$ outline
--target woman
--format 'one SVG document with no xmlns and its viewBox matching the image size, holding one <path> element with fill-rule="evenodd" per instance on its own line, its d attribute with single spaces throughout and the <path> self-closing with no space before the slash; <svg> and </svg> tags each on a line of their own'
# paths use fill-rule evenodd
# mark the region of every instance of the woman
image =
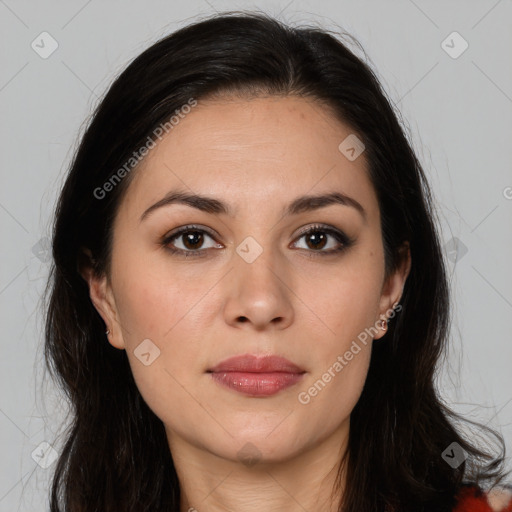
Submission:
<svg viewBox="0 0 512 512">
<path fill-rule="evenodd" d="M 118 77 L 98 107 L 75 156 L 56 211 L 45 351 L 49 368 L 60 381 L 72 404 L 73 420 L 56 469 L 51 495 L 51 512 L 109 511 L 396 511 L 512 510 L 508 494 L 483 491 L 502 482 L 504 453 L 495 458 L 462 437 L 454 423 L 460 418 L 442 402 L 433 383 L 437 365 L 446 347 L 449 322 L 449 292 L 431 197 L 425 176 L 373 72 L 340 41 L 320 29 L 288 27 L 265 15 L 228 13 L 183 28 L 147 49 Z"/>
</svg>

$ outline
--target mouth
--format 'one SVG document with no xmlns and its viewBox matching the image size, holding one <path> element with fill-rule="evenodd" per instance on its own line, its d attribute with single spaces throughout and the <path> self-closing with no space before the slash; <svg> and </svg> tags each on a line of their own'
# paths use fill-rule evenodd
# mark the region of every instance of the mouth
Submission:
<svg viewBox="0 0 512 512">
<path fill-rule="evenodd" d="M 256 356 L 248 354 L 241 356 L 236 356 L 223 361 L 207 371 L 215 382 L 234 391 L 250 396 L 257 397 L 271 396 L 282 390 L 292 386 L 301 381 L 306 371 L 285 358 L 277 356 Z"/>
</svg>

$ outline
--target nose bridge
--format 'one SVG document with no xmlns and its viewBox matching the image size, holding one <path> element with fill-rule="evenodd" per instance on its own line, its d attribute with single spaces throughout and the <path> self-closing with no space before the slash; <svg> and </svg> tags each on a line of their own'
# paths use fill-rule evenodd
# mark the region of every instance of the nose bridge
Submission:
<svg viewBox="0 0 512 512">
<path fill-rule="evenodd" d="M 258 292 L 266 294 L 279 291 L 283 285 L 283 276 L 279 275 L 283 273 L 283 266 L 279 264 L 279 258 L 277 254 L 277 250 L 269 247 L 259 249 L 250 241 L 245 241 L 237 247 L 238 261 L 235 258 L 235 272 L 240 274 L 242 285 L 253 293 Z"/>
<path fill-rule="evenodd" d="M 261 328 L 267 325 L 278 325 L 285 327 L 293 320 L 293 311 L 285 267 L 279 255 L 279 251 L 263 246 L 254 237 L 247 237 L 236 247 L 236 252 L 233 256 L 234 268 L 230 274 L 225 312 L 227 322 L 231 324 L 248 321 L 255 326 Z M 267 241 L 271 238 L 266 236 Z"/>
</svg>

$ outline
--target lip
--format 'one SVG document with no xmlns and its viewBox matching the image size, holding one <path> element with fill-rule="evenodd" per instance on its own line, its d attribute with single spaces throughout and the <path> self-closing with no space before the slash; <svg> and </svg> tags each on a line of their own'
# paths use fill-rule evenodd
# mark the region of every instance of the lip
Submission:
<svg viewBox="0 0 512 512">
<path fill-rule="evenodd" d="M 249 354 L 231 357 L 221 362 L 207 371 L 216 373 L 223 372 L 239 372 L 262 373 L 274 373 L 278 372 L 298 374 L 306 372 L 304 370 L 285 358 L 279 356 L 271 355 L 257 356 Z"/>
<path fill-rule="evenodd" d="M 256 356 L 247 354 L 242 356 L 236 356 L 223 361 L 208 371 L 212 375 L 212 379 L 219 384 L 243 394 L 255 397 L 271 396 L 282 390 L 298 383 L 303 377 L 305 371 L 290 361 L 282 357 L 270 355 L 264 356 Z"/>
</svg>

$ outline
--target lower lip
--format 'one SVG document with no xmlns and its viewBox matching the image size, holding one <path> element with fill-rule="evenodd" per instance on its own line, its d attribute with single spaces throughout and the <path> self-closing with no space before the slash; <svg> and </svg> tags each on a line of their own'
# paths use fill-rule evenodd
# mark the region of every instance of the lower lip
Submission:
<svg viewBox="0 0 512 512">
<path fill-rule="evenodd" d="M 244 394 L 252 396 L 270 396 L 275 394 L 284 389 L 294 385 L 302 379 L 304 373 L 291 373 L 279 372 L 267 373 L 233 372 L 213 372 L 212 379 L 222 385 Z"/>
</svg>

